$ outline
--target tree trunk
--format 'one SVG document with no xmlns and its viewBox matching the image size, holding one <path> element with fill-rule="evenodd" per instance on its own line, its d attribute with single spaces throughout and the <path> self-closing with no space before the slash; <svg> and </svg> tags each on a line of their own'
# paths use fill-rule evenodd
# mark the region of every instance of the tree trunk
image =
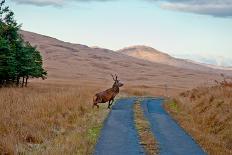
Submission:
<svg viewBox="0 0 232 155">
<path fill-rule="evenodd" d="M 26 82 L 25 86 L 27 87 L 28 81 L 28 77 L 29 79 L 28 75 L 26 78 Z"/>
<path fill-rule="evenodd" d="M 5 84 L 5 86 L 8 86 L 9 82 L 9 79 L 6 79 Z"/>
<path fill-rule="evenodd" d="M 24 75 L 23 77 L 22 83 L 22 87 L 24 87 L 25 79 Z"/>
<path fill-rule="evenodd" d="M 18 80 L 16 82 L 16 86 L 19 87 L 20 77 L 18 75 L 16 80 Z"/>
</svg>

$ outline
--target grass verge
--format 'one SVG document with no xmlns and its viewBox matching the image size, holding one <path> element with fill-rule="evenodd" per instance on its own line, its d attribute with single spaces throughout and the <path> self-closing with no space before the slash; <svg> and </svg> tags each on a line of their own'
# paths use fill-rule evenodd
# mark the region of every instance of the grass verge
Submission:
<svg viewBox="0 0 232 155">
<path fill-rule="evenodd" d="M 232 155 L 232 87 L 223 87 L 215 86 L 213 87 L 202 87 L 198 88 L 182 93 L 178 96 L 173 99 L 168 100 L 165 105 L 165 108 L 180 125 L 197 141 L 208 154 L 213 155 Z"/>
<path fill-rule="evenodd" d="M 155 138 L 151 131 L 150 124 L 146 119 L 143 112 L 141 105 L 139 101 L 136 101 L 135 105 L 134 106 L 134 115 L 135 123 L 140 139 L 140 143 L 144 148 L 146 152 L 147 155 L 154 155 L 158 154 L 158 146 L 156 142 Z"/>
<path fill-rule="evenodd" d="M 64 154 L 75 154 L 79 155 L 87 154 L 91 154 L 97 141 L 101 127 L 101 126 L 109 111 L 107 110 L 106 105 L 101 105 L 99 109 L 92 109 L 92 96 L 97 91 L 95 87 L 85 87 L 65 85 L 47 84 L 32 84 L 27 88 L 4 88 L 0 89 L 0 154 L 57 154 L 55 155 Z"/>
</svg>

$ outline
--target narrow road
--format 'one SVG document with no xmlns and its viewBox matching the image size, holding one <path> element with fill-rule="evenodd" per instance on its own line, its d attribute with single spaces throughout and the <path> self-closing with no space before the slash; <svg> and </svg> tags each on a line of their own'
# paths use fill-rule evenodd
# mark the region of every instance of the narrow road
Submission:
<svg viewBox="0 0 232 155">
<path fill-rule="evenodd" d="M 144 100 L 143 99 L 142 105 L 144 112 L 145 115 L 151 124 L 152 131 L 155 136 L 157 141 L 158 141 L 160 150 L 160 155 L 204 155 L 206 154 L 197 143 L 193 140 L 191 136 L 186 133 L 165 111 L 163 107 L 164 102 L 163 99 L 156 99 L 148 98 Z"/>
<path fill-rule="evenodd" d="M 134 119 L 133 106 L 135 99 L 131 98 L 132 99 L 122 99 L 118 101 L 117 102 L 112 108 L 112 110 L 104 124 L 100 137 L 96 146 L 94 154 L 97 155 L 139 155 L 144 154 L 143 151 L 142 147 L 140 146 L 138 137 L 136 129 L 135 130 Z"/>
<path fill-rule="evenodd" d="M 137 132 L 134 123 L 134 119 L 133 106 L 136 98 L 131 98 L 129 99 L 122 99 L 118 101 L 112 108 L 112 110 L 104 124 L 101 134 L 95 149 L 94 155 L 140 155 L 144 154 L 143 148 L 139 145 L 139 141 Z M 159 144 L 159 155 L 204 155 L 206 154 L 196 142 L 167 114 L 163 108 L 164 103 L 163 99 L 153 98 L 143 98 L 142 105 L 144 112 L 145 116 L 151 124 L 152 131 L 156 138 Z"/>
</svg>

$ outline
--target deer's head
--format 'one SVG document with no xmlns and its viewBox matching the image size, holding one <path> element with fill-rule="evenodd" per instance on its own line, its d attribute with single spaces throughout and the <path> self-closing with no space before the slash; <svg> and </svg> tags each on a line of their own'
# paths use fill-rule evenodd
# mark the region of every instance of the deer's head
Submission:
<svg viewBox="0 0 232 155">
<path fill-rule="evenodd" d="M 111 74 L 112 77 L 114 81 L 113 87 L 122 87 L 124 84 L 119 81 L 121 80 L 118 80 L 118 77 L 115 73 L 115 77 Z"/>
</svg>

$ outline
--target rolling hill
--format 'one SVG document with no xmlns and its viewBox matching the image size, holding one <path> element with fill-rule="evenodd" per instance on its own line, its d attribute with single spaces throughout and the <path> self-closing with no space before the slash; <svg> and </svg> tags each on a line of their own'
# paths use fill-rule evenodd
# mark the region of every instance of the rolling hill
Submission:
<svg viewBox="0 0 232 155">
<path fill-rule="evenodd" d="M 44 61 L 44 65 L 48 72 L 48 79 L 43 82 L 51 82 L 66 83 L 82 85 L 97 85 L 101 88 L 107 88 L 112 85 L 112 80 L 110 74 L 118 74 L 120 79 L 125 83 L 125 87 L 122 89 L 135 91 L 138 90 L 148 92 L 157 95 L 164 95 L 164 85 L 168 85 L 169 94 L 175 94 L 187 89 L 190 89 L 197 86 L 208 83 L 220 78 L 218 74 L 220 72 L 229 72 L 222 70 L 217 70 L 183 60 L 175 59 L 166 54 L 159 52 L 150 56 L 149 55 L 154 49 L 147 47 L 136 47 L 137 49 L 144 48 L 149 52 L 139 58 L 139 50 L 136 55 L 136 58 L 133 53 L 134 49 L 125 49 L 118 52 L 97 47 L 93 48 L 83 45 L 64 42 L 54 38 L 26 31 L 20 31 L 25 40 L 30 42 L 32 45 L 37 46 L 43 57 Z M 147 58 L 156 58 L 160 61 L 147 61 Z"/>
<path fill-rule="evenodd" d="M 213 71 L 212 69 L 232 70 L 232 68 L 227 67 L 220 67 L 215 65 L 211 65 L 199 63 L 195 62 L 191 60 L 175 58 L 165 53 L 159 51 L 153 48 L 145 46 L 131 46 L 133 47 L 128 47 L 117 51 L 120 53 L 130 56 L 140 59 L 149 61 L 157 63 L 164 64 L 181 68 L 196 70 L 201 71 L 210 71 L 215 72 L 215 70 Z"/>
</svg>

